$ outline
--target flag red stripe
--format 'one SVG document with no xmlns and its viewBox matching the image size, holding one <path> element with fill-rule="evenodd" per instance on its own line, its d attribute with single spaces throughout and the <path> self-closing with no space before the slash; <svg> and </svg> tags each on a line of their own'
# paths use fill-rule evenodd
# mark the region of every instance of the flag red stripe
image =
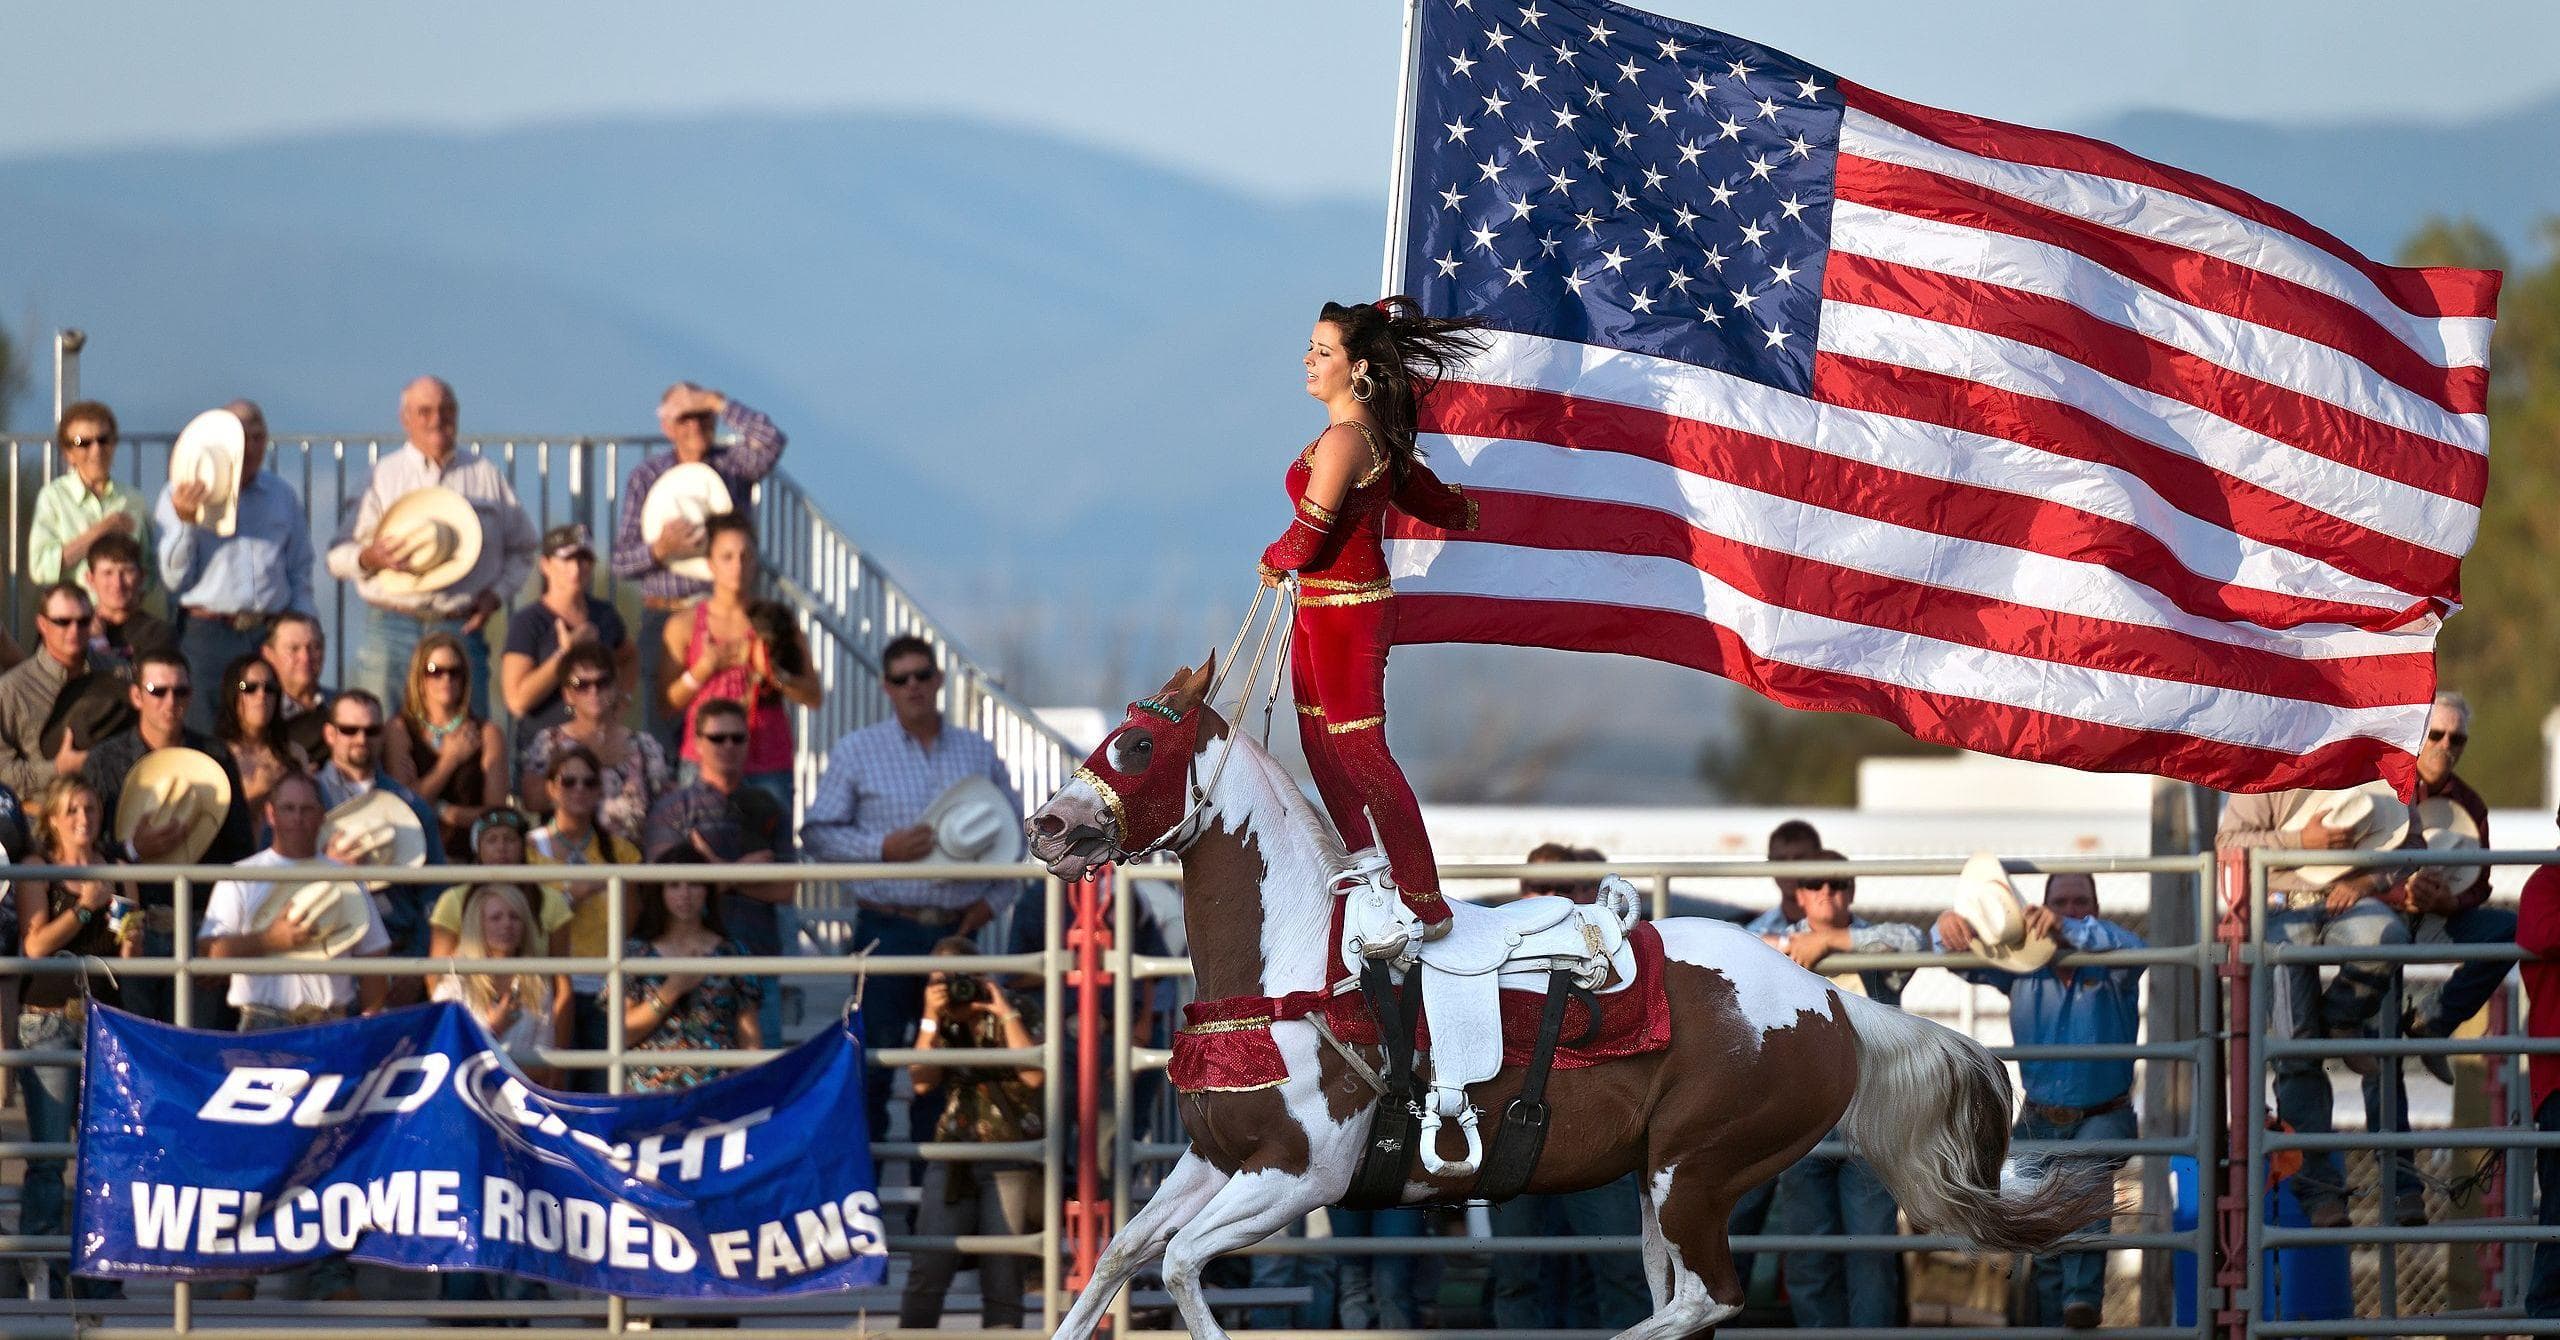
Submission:
<svg viewBox="0 0 2560 1340">
<path fill-rule="evenodd" d="M 1420 413 L 1422 431 L 1506 438 L 1627 454 L 1759 492 L 1937 534 L 1980 540 L 2108 566 L 2137 578 L 2190 614 L 2280 628 L 2309 623 L 2337 623 L 2380 629 L 2403 622 L 2402 612 L 2383 613 L 2360 603 L 2309 600 L 2219 581 L 2188 569 L 2161 538 L 2136 526 L 2042 499 L 1909 473 L 1650 409 L 1535 390 L 1450 381 L 1429 398 Z"/>
<path fill-rule="evenodd" d="M 1482 511 L 1478 530 L 1453 539 L 1561 551 L 1584 551 L 1668 559 L 1698 569 L 1761 604 L 2058 664 L 2282 697 L 2341 708 L 2389 707 L 2424 700 L 2433 693 L 2432 656 L 2422 653 L 2309 660 L 2136 623 L 2081 615 L 1857 569 L 1715 535 L 1670 514 L 1634 504 L 1473 489 Z M 1396 514 L 1388 532 L 1393 538 L 1441 538 L 1444 533 Z"/>
<path fill-rule="evenodd" d="M 2370 736 L 2338 740 L 2301 756 L 2165 731 L 2132 729 L 1772 661 L 1756 656 L 1732 630 L 1693 616 L 1600 604 L 1420 594 L 1399 597 L 1398 643 L 1460 642 L 1543 647 L 1639 656 L 1717 674 L 1791 708 L 1859 712 L 1892 722 L 1925 742 L 2097 771 L 2150 772 L 2237 793 L 2335 785 L 2340 778 L 2382 775 L 2405 794 L 2414 783 L 2414 757 Z"/>
<path fill-rule="evenodd" d="M 2349 301 L 2212 255 L 2118 230 L 1971 183 L 1912 167 L 1843 155 L 1838 161 L 1838 198 L 1902 214 L 2059 246 L 2176 300 L 2326 345 L 2361 361 L 2397 385 L 2453 413 L 2485 413 L 2488 371 L 2479 366 L 2439 367 Z"/>
<path fill-rule="evenodd" d="M 2172 507 L 2260 542 L 2315 559 L 2361 579 L 2420 596 L 2458 602 L 2458 558 L 2342 519 L 2130 434 L 2077 407 L 1940 374 L 1826 352 L 1816 359 L 1814 393 L 1827 403 L 1919 420 L 2120 468 L 2143 479 Z"/>
<path fill-rule="evenodd" d="M 2084 136 L 2036 129 L 1912 103 L 1845 80 L 1840 86 L 1849 106 L 1963 152 L 2014 163 L 2103 176 L 2189 197 L 2253 222 L 2278 229 L 2351 265 L 2405 311 L 2421 316 L 2481 318 L 2493 317 L 2499 277 L 2495 272 L 2442 268 L 2391 267 L 2368 260 L 2341 240 L 2290 212 L 2203 176 L 2173 168 Z"/>
<path fill-rule="evenodd" d="M 1825 297 L 1952 324 L 2053 351 L 2111 379 L 2200 408 L 2235 424 L 2364 472 L 2476 506 L 2485 494 L 2488 462 L 2483 454 L 2396 427 L 2228 368 L 2093 316 L 2065 300 L 1836 251 L 1825 266 Z"/>
</svg>

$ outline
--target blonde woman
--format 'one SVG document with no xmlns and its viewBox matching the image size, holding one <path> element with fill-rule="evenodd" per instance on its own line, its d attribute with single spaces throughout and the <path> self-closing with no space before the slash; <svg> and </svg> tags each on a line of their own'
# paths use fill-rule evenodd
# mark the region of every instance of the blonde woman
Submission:
<svg viewBox="0 0 2560 1340">
<path fill-rule="evenodd" d="M 507 795 L 507 760 L 502 738 L 494 723 L 471 714 L 472 668 L 463 640 L 450 632 L 436 631 L 422 637 L 412 657 L 399 712 L 385 734 L 383 768 L 435 810 L 447 859 L 468 862 L 473 824 Z"/>
<path fill-rule="evenodd" d="M 535 974 L 452 973 L 440 976 L 433 985 L 433 1000 L 465 1003 L 499 1045 L 520 1060 L 554 1044 L 554 1022 L 568 990 L 562 978 Z M 473 887 L 463 905 L 461 934 L 453 957 L 465 960 L 511 959 L 529 957 L 534 946 L 532 907 L 521 889 L 511 884 L 486 884 Z M 527 1074 L 550 1086 L 557 1080 L 547 1067 L 527 1066 Z"/>
</svg>

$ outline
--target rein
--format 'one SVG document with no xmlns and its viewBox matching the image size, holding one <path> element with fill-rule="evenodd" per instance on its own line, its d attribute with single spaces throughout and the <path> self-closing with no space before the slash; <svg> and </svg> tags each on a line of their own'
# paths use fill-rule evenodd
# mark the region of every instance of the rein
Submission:
<svg viewBox="0 0 2560 1340">
<path fill-rule="evenodd" d="M 1122 864 L 1184 845 L 1197 836 L 1191 826 L 1204 813 L 1249 716 L 1250 703 L 1260 689 L 1263 722 L 1261 741 L 1267 749 L 1281 677 L 1285 673 L 1294 636 L 1294 607 L 1298 595 L 1294 573 L 1284 588 L 1260 587 L 1201 705 L 1213 708 L 1246 638 L 1260 625 L 1261 635 L 1233 707 L 1231 733 L 1222 745 L 1205 786 L 1198 779 L 1196 759 L 1185 762 L 1190 797 L 1182 816 L 1157 839 L 1134 851 L 1118 848 L 1114 864 Z M 1265 657 L 1271 650 L 1275 632 L 1280 645 L 1267 682 L 1261 677 Z M 1264 602 L 1275 594 L 1268 617 L 1263 614 Z"/>
</svg>

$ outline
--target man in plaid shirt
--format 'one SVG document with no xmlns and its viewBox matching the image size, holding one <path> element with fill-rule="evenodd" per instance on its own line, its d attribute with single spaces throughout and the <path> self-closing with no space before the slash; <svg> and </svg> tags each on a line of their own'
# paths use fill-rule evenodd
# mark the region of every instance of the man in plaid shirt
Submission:
<svg viewBox="0 0 2560 1340">
<path fill-rule="evenodd" d="M 702 526 L 678 520 L 654 536 L 643 536 L 642 514 L 649 491 L 668 470 L 679 464 L 705 463 L 722 476 L 737 507 L 746 508 L 751 489 L 774 469 L 786 445 L 786 436 L 767 416 L 716 391 L 684 381 L 667 388 L 658 409 L 659 423 L 673 450 L 644 460 L 629 477 L 611 555 L 611 568 L 620 579 L 641 583 L 644 616 L 639 634 L 641 685 L 657 686 L 664 627 L 674 615 L 708 595 L 710 583 L 669 572 L 667 563 L 704 553 L 708 542 Z M 672 755 L 682 714 L 669 715 L 653 689 L 642 692 L 644 720 Z"/>
<path fill-rule="evenodd" d="M 920 638 L 905 635 L 890 642 L 882 654 L 883 681 L 894 716 L 841 737 L 831 748 L 818 787 L 803 816 L 801 847 L 813 861 L 846 863 L 911 862 L 927 859 L 936 847 L 932 828 L 917 821 L 936 798 L 956 783 L 980 775 L 991 779 L 1021 808 L 1008 773 L 987 737 L 945 722 L 938 701 L 943 678 L 933 647 Z M 974 935 L 1014 891 L 1004 881 L 870 880 L 857 887 L 858 912 L 851 943 L 887 955 L 927 955 L 944 935 Z M 864 993 L 865 1044 L 873 1049 L 904 1046 L 922 1011 L 923 977 L 890 976 L 870 979 Z M 874 1139 L 885 1133 L 891 1073 L 874 1067 L 867 1075 L 867 1098 Z M 924 1129 L 925 1113 L 911 1113 L 911 1129 Z"/>
</svg>

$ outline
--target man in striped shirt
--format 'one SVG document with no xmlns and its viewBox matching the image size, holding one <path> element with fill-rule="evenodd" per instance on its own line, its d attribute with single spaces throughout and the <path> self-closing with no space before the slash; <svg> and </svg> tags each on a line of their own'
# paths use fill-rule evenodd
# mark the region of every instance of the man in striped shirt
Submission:
<svg viewBox="0 0 2560 1340">
<path fill-rule="evenodd" d="M 708 595 L 711 583 L 671 572 L 666 564 L 706 553 L 708 540 L 702 525 L 676 520 L 653 536 L 643 534 L 643 512 L 648 494 L 665 472 L 680 464 L 705 463 L 722 476 L 737 507 L 745 508 L 751 489 L 777 465 L 788 439 L 769 417 L 715 390 L 680 381 L 663 392 L 657 417 L 672 451 L 643 460 L 628 478 L 610 560 L 615 575 L 641 585 L 644 615 L 638 638 L 641 685 L 658 686 L 664 629 L 672 617 Z M 642 695 L 647 727 L 673 752 L 682 714 L 670 718 L 654 689 Z"/>
<path fill-rule="evenodd" d="M 917 636 L 901 636 L 885 646 L 880 663 L 893 717 L 844 735 L 831 747 L 818 787 L 803 816 L 801 847 L 815 862 L 914 862 L 928 859 L 935 848 L 934 831 L 919 819 L 936 798 L 956 783 L 979 775 L 991 779 L 1021 809 L 1007 770 L 987 737 L 945 721 L 938 701 L 943 678 L 933 646 Z M 850 943 L 887 955 L 926 955 L 944 935 L 974 935 L 1014 892 L 1003 882 L 910 879 L 866 881 L 857 887 L 858 915 Z M 918 976 L 873 978 L 863 998 L 867 1047 L 902 1047 L 921 1014 L 924 980 Z M 891 1073 L 875 1067 L 868 1076 L 868 1107 L 875 1139 L 885 1131 Z"/>
</svg>

